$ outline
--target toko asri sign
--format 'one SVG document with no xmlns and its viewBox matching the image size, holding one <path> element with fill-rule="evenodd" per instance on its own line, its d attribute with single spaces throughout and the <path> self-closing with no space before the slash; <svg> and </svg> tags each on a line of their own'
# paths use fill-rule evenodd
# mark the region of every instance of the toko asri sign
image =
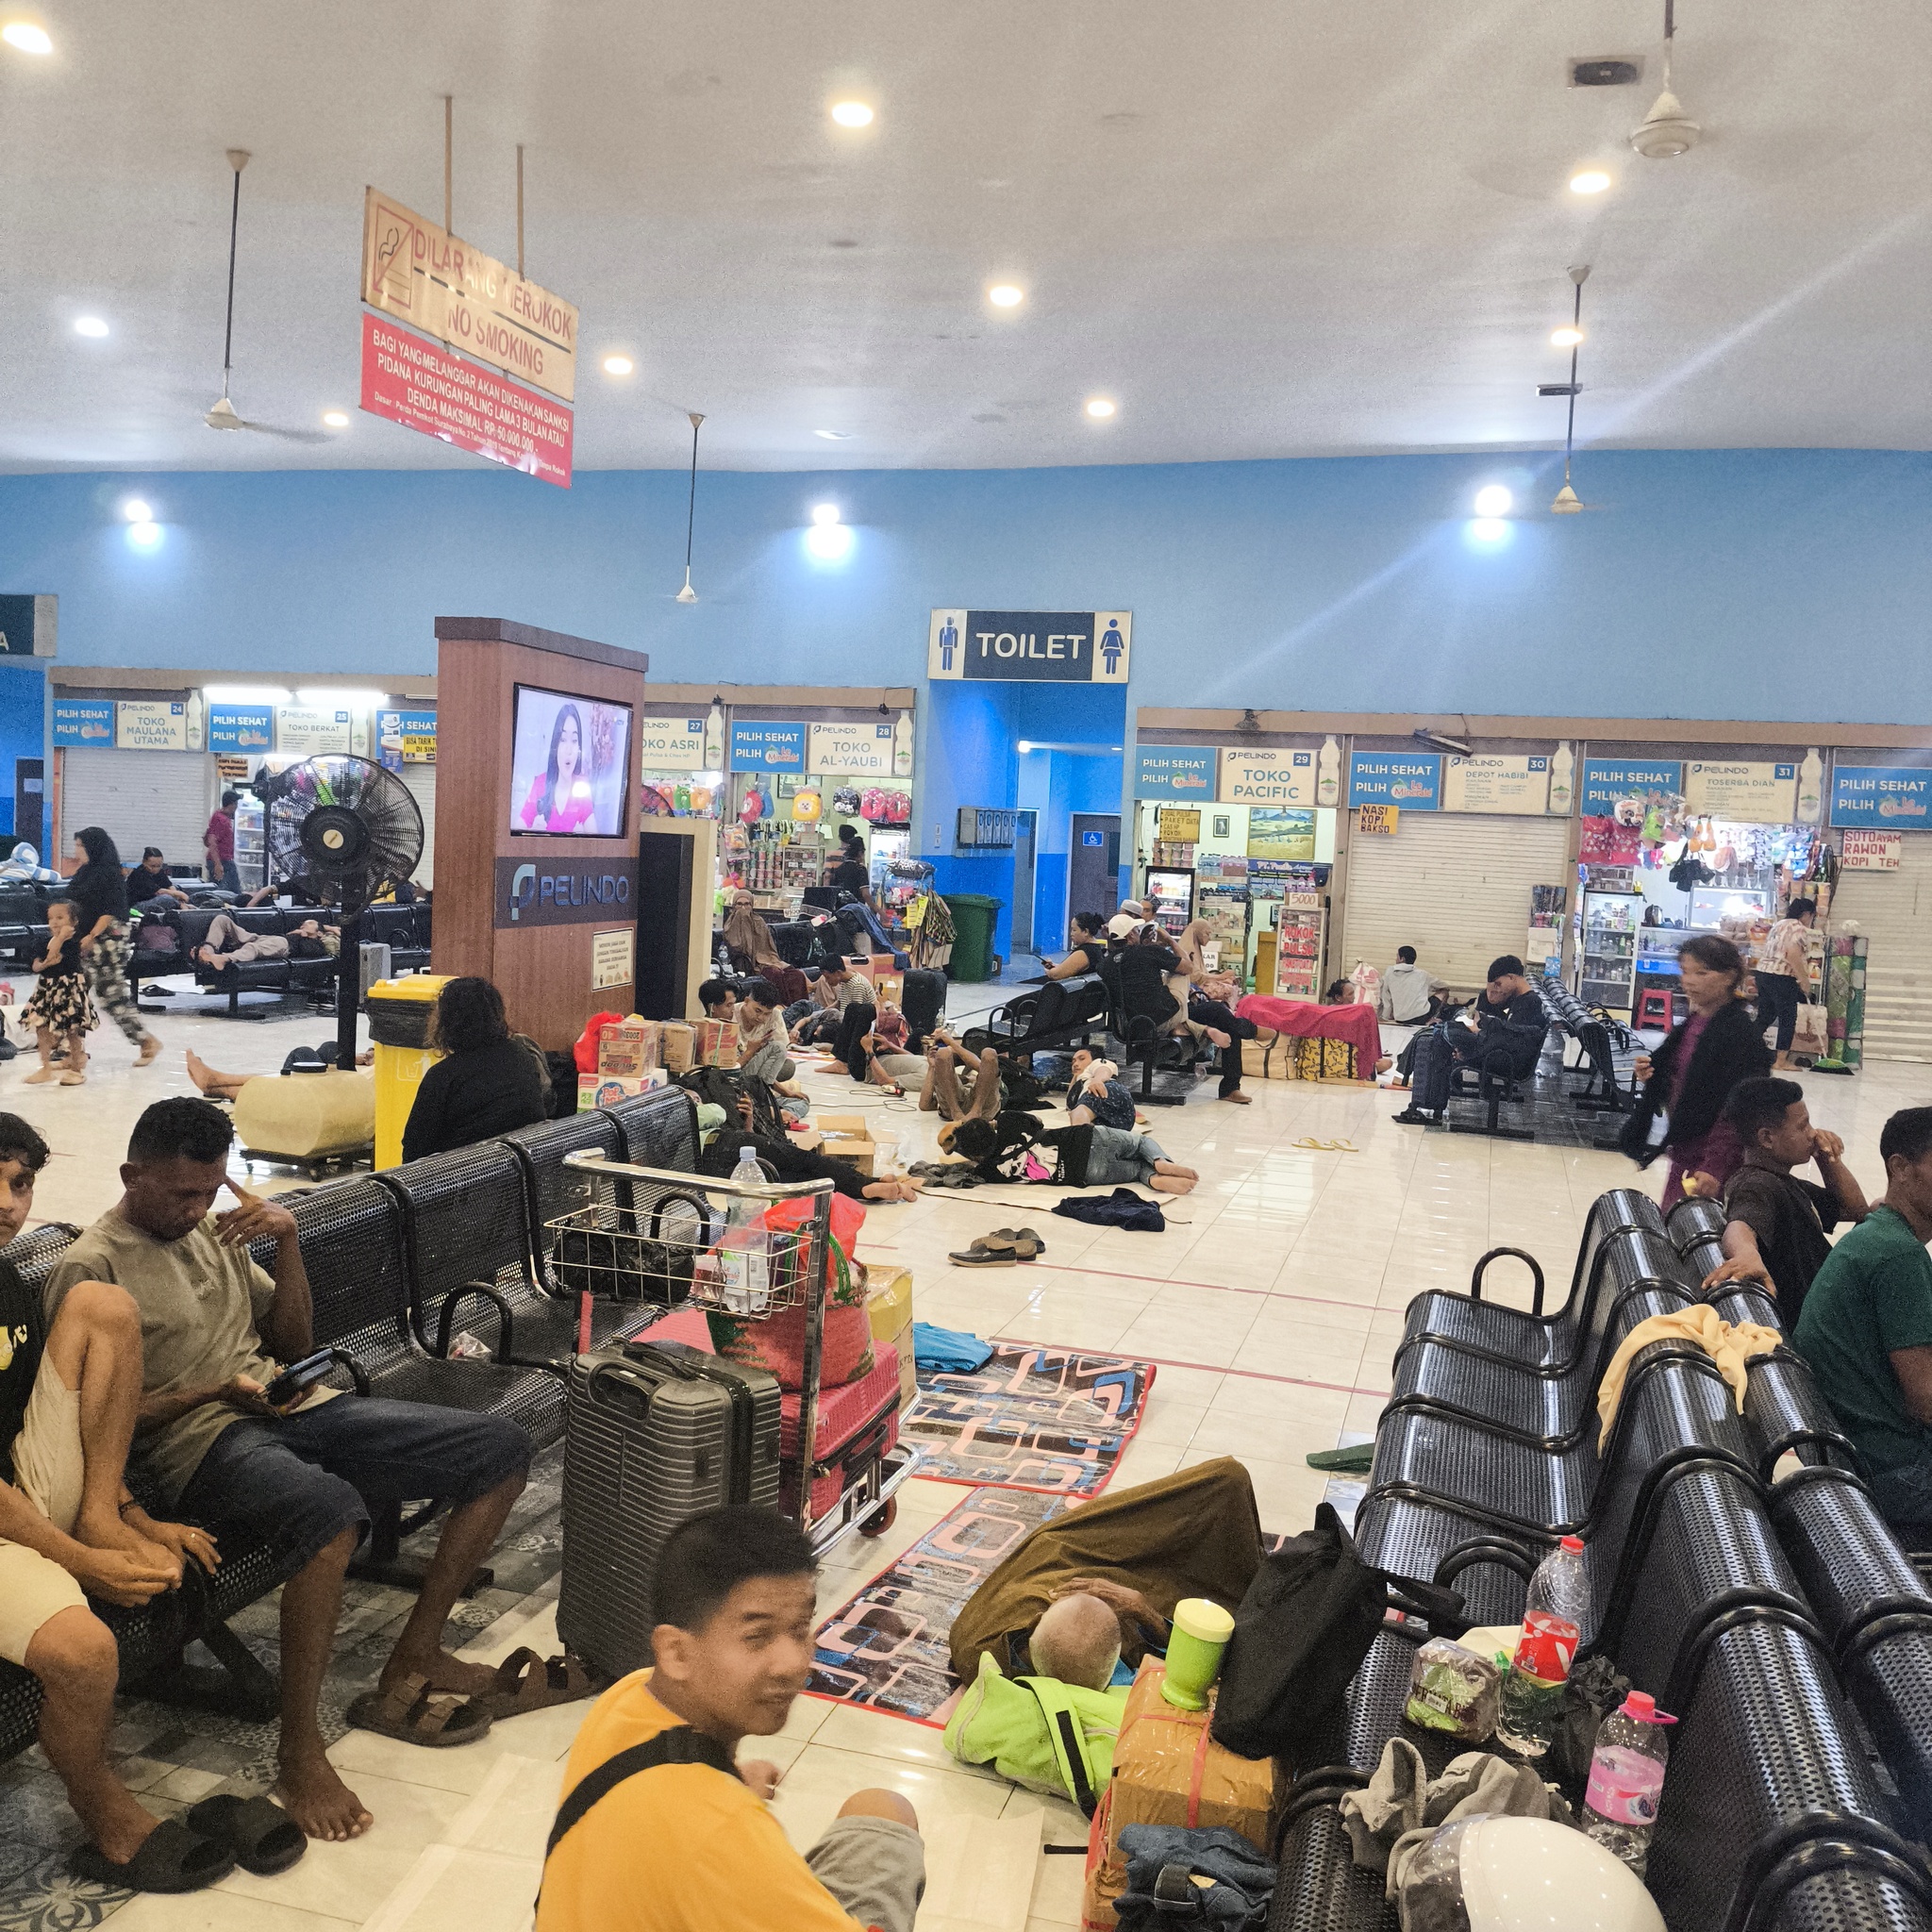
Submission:
<svg viewBox="0 0 1932 1932">
<path fill-rule="evenodd" d="M 1129 679 L 1132 617 L 1129 611 L 1068 612 L 979 611 L 954 608 L 931 611 L 928 644 L 928 678 L 939 680 L 1044 681 L 1125 684 Z"/>
</svg>

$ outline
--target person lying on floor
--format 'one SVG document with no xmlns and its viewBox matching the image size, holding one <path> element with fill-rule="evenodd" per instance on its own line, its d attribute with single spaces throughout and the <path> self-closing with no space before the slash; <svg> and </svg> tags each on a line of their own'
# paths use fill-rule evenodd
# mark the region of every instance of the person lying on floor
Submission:
<svg viewBox="0 0 1932 1932">
<path fill-rule="evenodd" d="M 112 1283 L 134 1297 L 143 1344 L 136 1452 L 142 1466 L 184 1517 L 245 1528 L 301 1564 L 281 1589 L 279 1798 L 309 1837 L 341 1840 L 365 1832 L 373 1818 L 327 1757 L 317 1705 L 341 1614 L 344 1571 L 373 1519 L 387 1507 L 435 1497 L 451 1507 L 423 1587 L 373 1689 L 349 1704 L 348 1722 L 407 1742 L 445 1745 L 484 1736 L 494 1716 L 589 1693 L 582 1667 L 560 1657 L 507 1674 L 448 1656 L 440 1643 L 455 1600 L 492 1544 L 525 1483 L 532 1448 L 522 1428 L 503 1419 L 429 1405 L 346 1395 L 313 1385 L 278 1408 L 267 1402 L 267 1385 L 315 1350 L 312 1305 L 294 1219 L 286 1208 L 229 1184 L 225 1169 L 233 1134 L 228 1117 L 206 1099 L 179 1096 L 151 1105 L 137 1121 L 122 1170 L 123 1198 L 68 1248 L 48 1279 L 47 1314 L 58 1324 L 67 1299 L 85 1284 Z M 275 1242 L 273 1274 L 250 1258 L 249 1242 Z M 210 1210 L 225 1185 L 240 1204 L 218 1216 Z"/>
<path fill-rule="evenodd" d="M 1107 1493 L 1040 1525 L 1020 1541 L 960 1608 L 949 1638 L 952 1668 L 964 1684 L 976 1679 L 981 1654 L 991 1654 L 1007 1675 L 1041 1674 L 1096 1689 L 1105 1687 L 1098 1669 L 1108 1649 L 1133 1667 L 1150 1651 L 1164 1651 L 1172 1611 L 1181 1600 L 1198 1595 L 1235 1609 L 1262 1560 L 1261 1535 L 1252 1484 L 1241 1461 L 1222 1457 L 1153 1482 Z"/>
<path fill-rule="evenodd" d="M 1030 1180 L 1071 1188 L 1142 1185 L 1163 1194 L 1183 1195 L 1191 1192 L 1200 1178 L 1197 1171 L 1170 1159 L 1151 1136 L 1091 1124 L 1047 1129 L 1031 1114 L 1008 1110 L 990 1120 L 977 1115 L 959 1122 L 941 1140 L 955 1155 L 973 1164 L 980 1178 L 991 1181 Z M 1044 1174 L 1027 1171 L 1029 1158 L 1049 1168 Z M 1043 1162 L 1039 1149 L 1053 1158 Z"/>
<path fill-rule="evenodd" d="M 909 1024 L 903 1011 L 890 999 L 880 998 L 871 1030 L 862 1037 L 858 1046 L 866 1058 L 866 1074 L 871 1083 L 901 1091 L 907 1082 L 924 1082 L 929 1065 L 924 1056 L 911 1049 Z"/>
<path fill-rule="evenodd" d="M 535 1932 L 911 1932 L 924 1887 L 924 1852 L 914 1807 L 894 1790 L 858 1791 L 807 1854 L 795 1852 L 767 1805 L 782 1774 L 774 1763 L 736 1758 L 745 1739 L 778 1734 L 808 1680 L 814 1657 L 816 1559 L 805 1536 L 774 1510 L 737 1506 L 688 1520 L 665 1542 L 652 1584 L 654 1667 L 623 1677 L 591 1710 L 572 1749 L 542 1878 Z"/>
<path fill-rule="evenodd" d="M 277 1075 L 235 1074 L 211 1068 L 191 1050 L 186 1050 L 185 1058 L 188 1074 L 199 1092 L 214 1100 L 233 1102 L 251 1078 L 288 1076 L 295 1072 L 298 1064 L 323 1069 L 333 1069 L 336 1052 L 335 1042 L 327 1042 L 320 1049 L 298 1049 L 289 1055 Z M 358 1068 L 373 1067 L 374 1047 L 363 1050 L 358 1057 Z"/>
<path fill-rule="evenodd" d="M 920 1111 L 938 1111 L 946 1123 L 955 1124 L 969 1118 L 989 1119 L 1000 1110 L 1002 1084 L 998 1053 L 991 1047 L 974 1055 L 951 1034 L 941 1027 L 936 1029 L 926 1046 L 926 1069 L 919 1102 Z M 941 1130 L 942 1141 L 951 1139 Z"/>
<path fill-rule="evenodd" d="M 204 1529 L 152 1519 L 130 1498 L 123 1474 L 141 1394 L 142 1337 L 139 1311 L 125 1290 L 91 1279 L 75 1285 L 51 1324 L 10 1262 L 0 1260 L 0 1655 L 41 1681 L 40 1741 L 88 1836 L 72 1865 L 83 1879 L 132 1889 L 199 1890 L 233 1868 L 233 1853 L 183 1822 L 158 1820 L 133 1796 L 109 1766 L 108 1747 L 119 1666 L 115 1638 L 86 1599 L 134 1608 L 180 1585 L 186 1559 L 214 1570 L 216 1541 Z M 35 1182 L 50 1153 L 34 1128 L 13 1114 L 0 1114 L 0 1248 L 15 1240 L 32 1208 Z"/>
<path fill-rule="evenodd" d="M 749 1094 L 738 1099 L 738 1126 L 727 1129 L 720 1124 L 699 1157 L 698 1171 L 721 1178 L 730 1178 L 741 1149 L 748 1144 L 780 1182 L 790 1183 L 819 1178 L 831 1178 L 836 1191 L 850 1198 L 871 1202 L 909 1201 L 918 1198 L 922 1189 L 916 1180 L 894 1176 L 869 1178 L 849 1161 L 800 1147 L 790 1139 L 758 1134 L 754 1129 L 754 1106 Z M 706 1108 L 700 1108 L 700 1126 L 704 1127 Z"/>
<path fill-rule="evenodd" d="M 1088 1047 L 1080 1047 L 1072 1057 L 1072 1078 L 1066 1100 L 1070 1124 L 1095 1124 L 1128 1131 L 1136 1124 L 1136 1105 L 1130 1091 L 1119 1077 L 1117 1066 L 1111 1060 L 1098 1059 Z"/>
</svg>

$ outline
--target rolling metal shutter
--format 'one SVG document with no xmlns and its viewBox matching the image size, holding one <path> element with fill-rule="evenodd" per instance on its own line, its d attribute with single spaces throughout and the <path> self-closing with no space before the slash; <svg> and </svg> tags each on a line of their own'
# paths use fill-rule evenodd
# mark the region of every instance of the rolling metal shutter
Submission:
<svg viewBox="0 0 1932 1932">
<path fill-rule="evenodd" d="M 435 809 L 436 766 L 432 763 L 409 763 L 403 766 L 401 777 L 420 808 L 424 824 L 424 853 L 414 874 L 415 884 L 424 888 L 432 888 L 435 841 Z"/>
<path fill-rule="evenodd" d="M 1383 971 L 1394 960 L 1398 945 L 1414 945 L 1422 967 L 1457 988 L 1480 987 L 1491 958 L 1523 950 L 1531 919 L 1532 886 L 1569 883 L 1568 822 L 1559 818 L 1404 813 L 1395 837 L 1351 837 L 1341 951 L 1330 958 L 1328 974 L 1342 977 L 1361 959 Z"/>
<path fill-rule="evenodd" d="M 1828 923 L 1835 931 L 1852 924 L 1869 939 L 1865 1003 L 1864 1056 L 1878 1059 L 1932 1061 L 1932 953 L 1928 953 L 1927 937 L 1932 934 L 1932 833 L 1903 836 L 1900 872 L 1841 872 L 1833 895 Z"/>
<path fill-rule="evenodd" d="M 214 805 L 215 766 L 208 754 L 72 747 L 62 753 L 60 853 L 71 854 L 74 835 L 80 828 L 99 824 L 112 837 L 125 865 L 138 864 L 145 845 L 158 844 L 170 865 L 190 865 L 199 872 L 205 859 L 203 836 Z"/>
</svg>

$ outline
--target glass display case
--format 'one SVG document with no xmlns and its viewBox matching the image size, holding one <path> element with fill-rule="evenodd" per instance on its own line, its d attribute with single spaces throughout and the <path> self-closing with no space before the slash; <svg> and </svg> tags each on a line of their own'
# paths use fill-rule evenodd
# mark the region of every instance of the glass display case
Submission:
<svg viewBox="0 0 1932 1932">
<path fill-rule="evenodd" d="M 1626 1016 L 1634 1011 L 1636 949 L 1644 903 L 1641 893 L 1624 890 L 1606 890 L 1591 884 L 1583 891 L 1577 993 L 1586 1005 L 1598 1006 Z"/>
</svg>

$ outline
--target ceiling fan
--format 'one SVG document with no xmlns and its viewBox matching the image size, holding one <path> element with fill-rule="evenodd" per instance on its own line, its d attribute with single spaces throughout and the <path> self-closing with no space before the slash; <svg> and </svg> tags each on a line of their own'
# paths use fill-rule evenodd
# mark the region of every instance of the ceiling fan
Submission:
<svg viewBox="0 0 1932 1932">
<path fill-rule="evenodd" d="M 228 393 L 232 358 L 233 312 L 239 218 L 239 200 L 242 171 L 251 157 L 249 151 L 230 148 L 225 154 L 234 174 L 223 384 L 221 396 L 206 413 L 204 420 L 208 427 L 219 430 L 250 430 L 301 442 L 321 442 L 327 440 L 325 432 L 291 429 L 246 420 L 234 408 Z"/>
</svg>

